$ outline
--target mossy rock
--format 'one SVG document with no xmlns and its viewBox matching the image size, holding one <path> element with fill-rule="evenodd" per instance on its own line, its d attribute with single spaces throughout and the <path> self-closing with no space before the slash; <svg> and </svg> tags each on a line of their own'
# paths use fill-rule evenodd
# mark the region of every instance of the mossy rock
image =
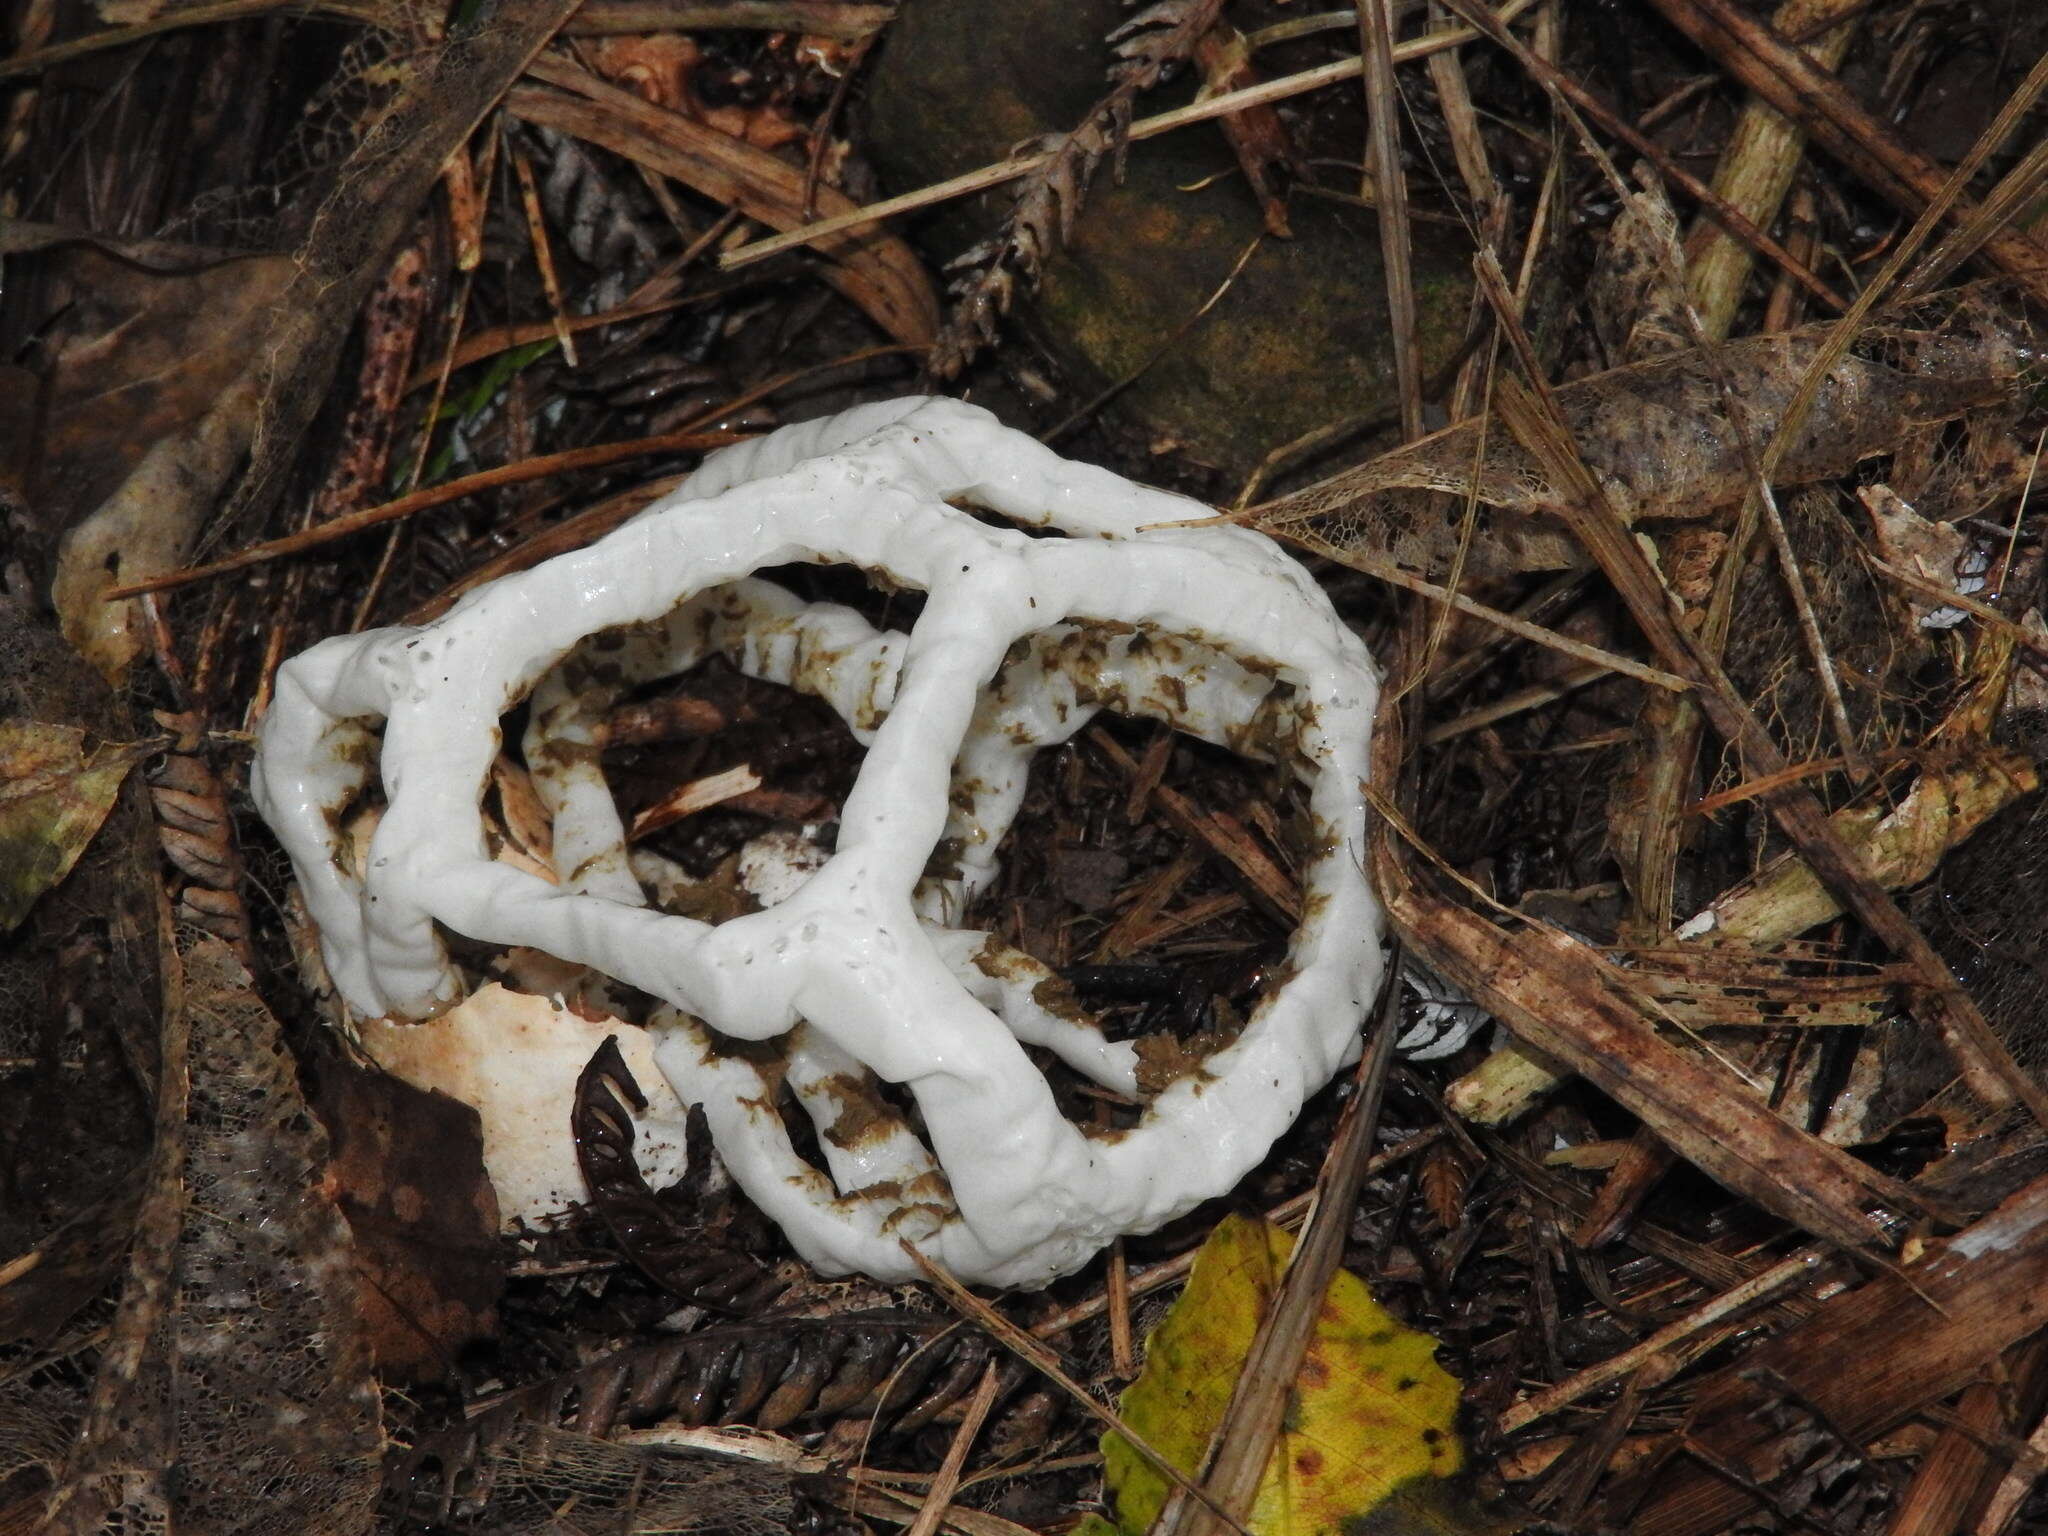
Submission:
<svg viewBox="0 0 2048 1536">
<path fill-rule="evenodd" d="M 1042 284 L 1014 317 L 1067 373 L 1077 405 L 1107 386 L 1140 374 L 1115 400 L 1122 417 L 1201 462 L 1241 476 L 1275 447 L 1331 422 L 1396 407 L 1396 389 L 1378 231 L 1371 213 L 1297 195 L 1289 208 L 1293 240 L 1266 239 L 1212 311 L 1193 320 L 1261 230 L 1260 211 L 1217 127 L 1201 123 L 1131 146 L 1123 184 L 1105 163 L 1096 178 L 1070 247 L 1047 263 Z M 978 0 L 905 0 L 868 85 L 866 142 L 892 192 L 927 184 L 1000 158 L 1020 143 L 1073 125 L 1104 90 L 1105 35 L 1126 14 L 1115 0 L 1027 0 L 993 7 Z M 1425 367 L 1434 370 L 1455 354 L 1467 316 L 1470 248 L 1438 226 L 1416 223 L 1414 261 Z M 948 259 L 995 229 L 1009 207 L 1010 188 L 946 206 L 918 232 L 935 261 Z M 1191 81 L 1143 97 L 1141 112 L 1164 110 L 1189 97 Z"/>
</svg>

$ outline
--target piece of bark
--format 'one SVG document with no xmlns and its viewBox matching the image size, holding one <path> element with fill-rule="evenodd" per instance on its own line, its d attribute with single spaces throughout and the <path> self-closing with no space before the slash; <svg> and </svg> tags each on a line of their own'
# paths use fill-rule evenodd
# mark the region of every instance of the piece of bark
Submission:
<svg viewBox="0 0 2048 1536">
<path fill-rule="evenodd" d="M 1829 1300 L 1810 1321 L 1750 1351 L 1699 1385 L 1684 1437 L 1765 1486 L 1776 1473 L 1784 1441 L 1762 1409 L 1789 1394 L 1842 1435 L 1861 1441 L 1885 1432 L 1928 1403 L 1937 1402 L 1964 1387 L 1991 1359 L 2048 1322 L 2048 1178 L 2031 1183 L 1988 1215 L 1910 1265 Z M 1640 1536 L 1703 1536 L 1722 1530 L 1755 1505 L 1751 1496 L 1706 1467 L 1680 1456 L 1675 1436 L 1666 1449 L 1673 1454 L 1623 1482 L 1602 1511 L 1603 1520 Z"/>
<path fill-rule="evenodd" d="M 2004 1460 L 1987 1447 L 1987 1438 L 2023 1433 L 2038 1411 L 2043 1388 L 2048 1386 L 2048 1350 L 2040 1337 L 2010 1350 L 1992 1371 L 1993 1379 L 1981 1380 L 1965 1390 L 1954 1406 L 1952 1419 L 1920 1459 L 1911 1482 L 1894 1510 L 1885 1536 L 1953 1536 L 1970 1527 L 1972 1515 L 1988 1502 L 2004 1471 Z"/>
</svg>

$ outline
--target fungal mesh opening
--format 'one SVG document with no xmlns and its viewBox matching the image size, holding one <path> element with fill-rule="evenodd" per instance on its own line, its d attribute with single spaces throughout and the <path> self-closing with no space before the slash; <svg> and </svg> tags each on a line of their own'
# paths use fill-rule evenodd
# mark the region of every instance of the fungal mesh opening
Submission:
<svg viewBox="0 0 2048 1536">
<path fill-rule="evenodd" d="M 632 846 L 673 862 L 695 880 L 741 885 L 740 856 L 754 840 L 779 833 L 784 861 L 800 867 L 803 842 L 828 852 L 841 806 L 856 777 L 865 753 L 839 715 L 824 701 L 790 686 L 750 676 L 719 653 L 675 677 L 635 690 L 610 714 L 603 766 L 622 815 L 634 834 Z"/>
<path fill-rule="evenodd" d="M 556 850 L 555 864 L 606 856 L 617 866 L 616 832 L 595 835 L 601 817 L 577 806 L 610 805 L 623 829 L 628 857 L 610 876 L 612 892 L 629 889 L 625 868 L 654 905 L 704 921 L 720 922 L 784 899 L 834 845 L 839 810 L 865 759 L 854 729 L 871 730 L 887 715 L 905 626 L 922 604 L 921 594 L 885 590 L 850 568 L 797 566 L 700 593 L 659 621 L 592 635 L 534 692 L 523 741 L 523 765 L 569 841 Z"/>
<path fill-rule="evenodd" d="M 1142 1118 L 1144 1100 L 1190 1073 L 1231 1042 L 1283 980 L 1299 907 L 1302 865 L 1311 842 L 1305 794 L 1289 762 L 1257 762 L 1154 719 L 1103 710 L 1069 741 L 1035 753 L 1015 820 L 999 844 L 1000 870 L 966 910 L 965 926 L 989 931 L 995 943 L 1031 956 L 1056 973 L 1060 1005 L 1092 1018 L 1108 1038 L 1136 1048 L 1138 1097 L 1105 1089 L 1043 1048 L 1028 1047 L 1068 1118 L 1091 1132 L 1132 1129 Z"/>
<path fill-rule="evenodd" d="M 867 757 L 855 731 L 872 731 L 887 717 L 905 633 L 922 607 L 922 594 L 891 589 L 846 566 L 789 566 L 701 594 L 658 623 L 593 636 L 530 703 L 536 727 L 524 733 L 526 768 L 573 822 L 568 796 L 602 789 L 626 833 L 627 859 L 615 879 L 631 878 L 651 906 L 715 925 L 781 903 L 835 850 L 840 810 Z M 879 1126 L 908 1127 L 915 1117 L 909 1094 L 874 1081 L 859 1063 L 840 1056 L 815 1031 L 753 1044 L 719 1036 L 716 1018 L 703 1021 L 714 1053 L 740 1058 L 760 1071 L 797 1155 L 848 1192 L 862 1183 L 835 1154 Z M 607 1010 L 638 1023 L 650 1017 L 655 1001 L 610 984 L 603 998 Z"/>
<path fill-rule="evenodd" d="M 983 969 L 1019 952 L 1034 961 L 1032 1001 L 1063 1019 L 1091 1018 L 1137 1062 L 1118 1084 L 1095 1080 L 1043 1046 L 1026 1046 L 1068 1118 L 1083 1129 L 1110 1134 L 1138 1124 L 1146 1101 L 1229 1043 L 1284 976 L 1312 835 L 1292 747 L 1293 691 L 1195 644 L 1108 623 L 1066 626 L 1020 643 L 989 688 L 952 785 L 955 826 L 1016 810 L 995 847 L 995 872 L 967 907 L 933 898 L 961 873 L 957 845 L 934 848 L 923 897 L 950 924 L 990 933 Z M 575 836 L 574 791 L 602 792 L 625 828 L 628 855 L 620 872 L 658 908 L 716 924 L 785 900 L 835 848 L 838 813 L 866 758 L 852 725 L 870 731 L 887 715 L 895 662 L 922 595 L 890 590 L 843 566 L 785 568 L 698 596 L 659 623 L 594 636 L 504 724 L 507 746 L 485 799 L 487 830 L 500 856 L 550 870 L 567 855 L 549 839 Z M 722 1038 L 707 1019 L 711 1048 L 759 1069 L 793 1151 L 845 1196 L 866 1189 L 915 1204 L 906 1170 L 936 1165 L 913 1095 L 835 1052 L 816 1030 L 755 1044 Z M 637 1023 L 648 1019 L 654 1002 L 603 978 L 565 976 L 541 957 L 464 955 L 521 990 L 561 995 Z M 1037 711 L 1038 689 L 1091 716 L 1069 741 L 1040 747 L 1001 726 L 1005 710 Z M 1241 752 L 1175 729 L 1157 715 L 1194 721 Z"/>
</svg>

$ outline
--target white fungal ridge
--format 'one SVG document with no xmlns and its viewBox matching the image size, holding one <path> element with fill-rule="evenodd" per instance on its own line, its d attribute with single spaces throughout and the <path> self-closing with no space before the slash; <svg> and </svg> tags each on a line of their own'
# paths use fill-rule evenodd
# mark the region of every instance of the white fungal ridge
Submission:
<svg viewBox="0 0 2048 1536">
<path fill-rule="evenodd" d="M 324 641 L 283 666 L 256 754 L 256 802 L 292 857 L 337 986 L 366 1015 L 429 1016 L 461 993 L 434 926 L 583 963 L 664 1000 L 659 1061 L 681 1096 L 703 1104 L 718 1148 L 739 1182 L 818 1268 L 898 1280 L 915 1274 L 904 1239 L 966 1279 L 1033 1286 L 1076 1269 L 1118 1234 L 1146 1232 L 1235 1185 L 1358 1046 L 1359 1025 L 1379 982 L 1381 913 L 1364 879 L 1363 782 L 1377 681 L 1369 656 L 1308 575 L 1265 537 L 1231 526 L 1185 527 L 1207 508 L 1055 455 L 976 408 L 948 400 L 903 399 L 788 429 L 714 455 L 674 493 L 597 544 L 476 590 L 436 622 Z M 1135 1130 L 1090 1136 L 1065 1119 L 1024 1045 L 1043 1045 L 1105 1088 L 1137 1093 L 1136 1057 L 1047 990 L 1048 969 L 955 924 L 991 876 L 1035 750 L 1068 739 L 1102 707 L 1153 718 L 1243 753 L 1288 758 L 1305 784 L 1314 832 L 1286 974 L 1233 1043 L 1152 1098 Z M 714 926 L 648 908 L 597 760 L 599 722 L 619 692 L 712 653 L 828 701 L 868 749 L 829 860 L 779 906 Z M 532 695 L 528 764 L 553 813 L 557 885 L 489 860 L 479 806 L 507 710 Z M 807 604 L 751 573 L 795 561 L 850 565 L 927 597 L 910 633 L 879 632 L 846 607 Z M 348 870 L 335 827 L 365 783 L 380 718 L 384 812 L 360 883 Z M 779 1075 L 817 1124 L 830 1178 L 799 1157 L 774 1106 Z M 907 1087 L 923 1120 L 921 1137 L 875 1088 L 874 1077 Z M 702 1019 L 727 1041 L 783 1040 L 779 1059 L 718 1047 Z M 1017 526 L 994 526 L 947 503 L 974 505 Z"/>
</svg>

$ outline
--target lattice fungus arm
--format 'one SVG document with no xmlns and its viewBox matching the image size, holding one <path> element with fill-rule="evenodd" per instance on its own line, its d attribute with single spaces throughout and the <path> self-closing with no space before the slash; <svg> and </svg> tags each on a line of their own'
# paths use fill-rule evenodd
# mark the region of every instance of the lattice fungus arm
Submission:
<svg viewBox="0 0 2048 1536">
<path fill-rule="evenodd" d="M 673 494 L 595 545 L 478 589 L 436 622 L 326 642 L 287 663 L 259 740 L 254 791 L 295 865 L 338 987 L 358 1012 L 422 1018 L 460 994 L 434 926 L 591 966 L 660 1000 L 658 1061 L 682 1098 L 700 1102 L 733 1175 L 815 1265 L 895 1280 L 912 1274 L 903 1238 L 975 1281 L 1034 1286 L 1077 1268 L 1117 1234 L 1147 1231 L 1235 1184 L 1349 1056 L 1380 976 L 1380 913 L 1363 877 L 1363 782 L 1377 681 L 1369 656 L 1304 571 L 1259 534 L 1196 523 L 1208 509 L 1057 456 L 973 406 L 914 398 L 864 407 L 715 454 Z M 1103 1086 L 1136 1093 L 1136 1058 L 1069 1003 L 1043 966 L 957 924 L 993 874 L 1035 750 L 1067 739 L 1102 708 L 1154 718 L 1240 753 L 1290 765 L 1305 785 L 1313 830 L 1286 976 L 1227 1048 L 1152 1098 L 1135 1130 L 1093 1136 L 1065 1119 L 1024 1045 L 1042 1045 Z M 599 760 L 601 720 L 623 691 L 714 654 L 829 702 L 868 750 L 829 859 L 778 905 L 713 927 L 647 906 Z M 488 861 L 479 806 L 506 710 L 531 696 L 527 765 L 553 816 L 558 885 Z M 849 608 L 804 603 L 754 572 L 796 562 L 848 565 L 926 597 L 908 633 L 877 630 Z M 365 784 L 379 720 L 385 810 L 360 881 L 342 860 L 334 825 Z M 774 1102 L 785 1082 L 818 1131 L 830 1175 L 799 1157 Z M 923 1123 L 919 1136 L 883 1085 L 907 1089 Z"/>
</svg>

